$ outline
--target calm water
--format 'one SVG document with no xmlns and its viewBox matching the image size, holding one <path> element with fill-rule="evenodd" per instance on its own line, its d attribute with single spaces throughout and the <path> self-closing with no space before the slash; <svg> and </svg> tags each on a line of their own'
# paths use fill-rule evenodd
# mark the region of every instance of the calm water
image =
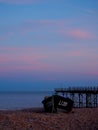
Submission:
<svg viewBox="0 0 98 130">
<path fill-rule="evenodd" d="M 44 96 L 52 95 L 54 93 L 52 92 L 0 92 L 0 110 L 4 110 L 8 109 L 10 110 L 19 109 L 26 108 L 37 107 L 41 107 L 43 106 L 42 103 L 41 103 L 44 98 Z"/>
</svg>

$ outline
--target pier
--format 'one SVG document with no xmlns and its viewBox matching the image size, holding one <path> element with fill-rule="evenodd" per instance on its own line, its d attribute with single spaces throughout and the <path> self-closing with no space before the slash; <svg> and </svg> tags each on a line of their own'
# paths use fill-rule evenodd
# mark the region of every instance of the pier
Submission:
<svg viewBox="0 0 98 130">
<path fill-rule="evenodd" d="M 55 94 L 59 94 L 65 97 L 68 97 L 74 101 L 74 107 L 81 108 L 93 108 L 98 107 L 98 86 L 96 87 L 74 87 L 60 88 L 56 88 L 55 90 Z"/>
</svg>

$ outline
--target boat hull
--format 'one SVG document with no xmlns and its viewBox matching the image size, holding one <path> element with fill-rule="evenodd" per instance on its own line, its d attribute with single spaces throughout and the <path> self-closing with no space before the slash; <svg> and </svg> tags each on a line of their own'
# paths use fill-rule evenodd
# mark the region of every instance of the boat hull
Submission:
<svg viewBox="0 0 98 130">
<path fill-rule="evenodd" d="M 44 108 L 46 112 L 57 112 L 58 107 L 60 109 L 66 110 L 64 111 L 69 112 L 71 111 L 73 107 L 73 103 L 74 103 L 71 99 L 67 98 L 57 95 L 52 95 L 54 96 L 51 96 L 47 98 L 42 101 Z"/>
</svg>

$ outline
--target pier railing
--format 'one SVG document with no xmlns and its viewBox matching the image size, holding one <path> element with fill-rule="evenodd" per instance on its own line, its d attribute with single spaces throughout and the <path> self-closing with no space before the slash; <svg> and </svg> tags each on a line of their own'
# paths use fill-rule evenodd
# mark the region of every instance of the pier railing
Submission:
<svg viewBox="0 0 98 130">
<path fill-rule="evenodd" d="M 74 87 L 60 88 L 56 88 L 55 90 L 55 94 L 60 94 L 64 96 L 64 97 L 68 97 L 72 99 L 74 102 L 74 107 L 80 107 L 78 108 L 84 107 L 89 108 L 87 107 L 93 108 L 94 107 L 98 107 L 98 86 L 96 87 Z"/>
</svg>

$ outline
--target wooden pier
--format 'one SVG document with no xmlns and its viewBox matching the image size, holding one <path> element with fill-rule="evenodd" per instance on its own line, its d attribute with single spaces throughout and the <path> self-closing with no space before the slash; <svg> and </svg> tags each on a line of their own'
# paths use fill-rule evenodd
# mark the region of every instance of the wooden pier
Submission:
<svg viewBox="0 0 98 130">
<path fill-rule="evenodd" d="M 96 87 L 75 87 L 61 88 L 56 88 L 55 90 L 55 94 L 60 94 L 64 96 L 64 97 L 68 97 L 72 99 L 74 102 L 74 107 L 83 108 L 93 108 L 98 107 L 98 86 Z"/>
</svg>

